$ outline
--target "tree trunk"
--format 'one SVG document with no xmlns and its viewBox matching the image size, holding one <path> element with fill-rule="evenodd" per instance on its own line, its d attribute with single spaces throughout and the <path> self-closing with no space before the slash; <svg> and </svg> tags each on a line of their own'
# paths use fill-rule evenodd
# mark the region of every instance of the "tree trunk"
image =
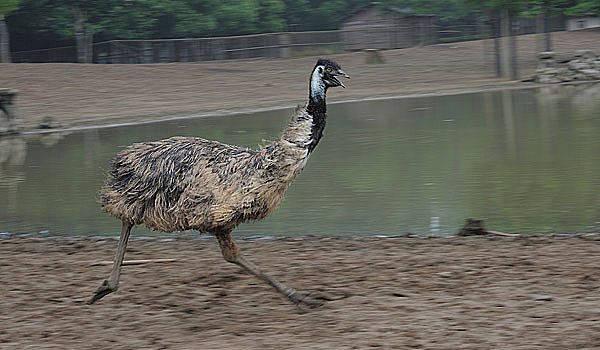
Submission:
<svg viewBox="0 0 600 350">
<path fill-rule="evenodd" d="M 542 10 L 536 17 L 535 24 L 536 22 L 536 53 L 540 52 L 545 51 L 544 36 L 545 31 L 544 22 L 544 14 Z"/>
<path fill-rule="evenodd" d="M 496 68 L 496 77 L 500 78 L 502 75 L 502 52 L 500 49 L 500 22 L 497 15 L 495 16 L 493 25 L 494 37 L 494 65 Z"/>
<path fill-rule="evenodd" d="M 518 29 L 519 23 L 514 21 L 515 15 L 514 11 L 510 11 L 508 17 L 510 25 L 510 52 L 511 58 L 510 62 L 511 70 L 511 80 L 518 80 L 519 78 L 518 66 L 517 47 L 517 39 L 516 37 Z"/>
<path fill-rule="evenodd" d="M 478 38 L 482 43 L 483 55 L 482 59 L 483 65 L 483 71 L 486 75 L 488 71 L 488 50 L 487 46 L 488 44 L 488 40 L 487 32 L 485 26 L 486 19 L 483 11 L 476 11 L 475 16 L 476 14 L 477 30 Z"/>
<path fill-rule="evenodd" d="M 550 20 L 550 2 L 549 0 L 545 0 L 544 3 L 543 16 L 544 14 L 544 21 L 545 43 L 545 51 L 547 52 L 552 51 L 551 35 Z"/>
<path fill-rule="evenodd" d="M 78 6 L 73 6 L 74 22 L 74 28 L 76 40 L 77 52 L 77 62 L 82 63 L 91 63 L 92 36 L 89 32 L 88 28 L 86 21 L 86 14 L 80 10 Z"/>
<path fill-rule="evenodd" d="M 501 42 L 502 60 L 502 65 L 503 77 L 508 77 L 510 74 L 510 47 L 509 38 L 511 34 L 511 25 L 509 17 L 508 9 L 501 9 L 500 12 L 500 34 L 502 38 Z"/>
<path fill-rule="evenodd" d="M 11 61 L 8 29 L 3 15 L 0 15 L 0 63 L 10 63 Z"/>
<path fill-rule="evenodd" d="M 93 61 L 93 34 L 91 30 L 87 30 L 86 33 L 86 38 L 85 42 L 86 46 L 85 52 L 86 50 L 86 63 L 92 63 Z"/>
</svg>

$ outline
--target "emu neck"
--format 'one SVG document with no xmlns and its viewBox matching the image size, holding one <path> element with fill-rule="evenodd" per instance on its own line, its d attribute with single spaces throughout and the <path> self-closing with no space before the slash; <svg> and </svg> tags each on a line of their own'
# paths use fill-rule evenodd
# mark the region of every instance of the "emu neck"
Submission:
<svg viewBox="0 0 600 350">
<path fill-rule="evenodd" d="M 299 107 L 294 113 L 291 121 L 281 135 L 281 142 L 277 144 L 304 159 L 312 152 L 322 137 L 326 122 L 326 108 L 325 95 L 327 88 L 315 70 L 311 76 L 309 87 L 309 101 L 305 108 Z"/>
<path fill-rule="evenodd" d="M 318 73 L 316 68 L 311 75 L 309 87 L 309 102 L 307 107 L 307 111 L 311 114 L 315 113 L 326 114 L 326 95 L 327 87 Z"/>
<path fill-rule="evenodd" d="M 309 101 L 305 111 L 312 117 L 312 124 L 310 137 L 311 141 L 308 147 L 309 154 L 316 147 L 322 136 L 326 121 L 326 94 L 327 88 L 316 70 L 315 70 L 311 76 L 309 88 Z"/>
</svg>

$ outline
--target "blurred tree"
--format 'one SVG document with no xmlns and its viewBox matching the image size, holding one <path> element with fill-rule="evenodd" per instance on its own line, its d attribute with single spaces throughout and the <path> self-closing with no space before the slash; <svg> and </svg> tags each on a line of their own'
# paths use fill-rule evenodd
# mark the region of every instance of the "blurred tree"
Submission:
<svg viewBox="0 0 600 350">
<path fill-rule="evenodd" d="M 75 36 L 77 49 L 77 57 L 79 63 L 92 63 L 92 50 L 94 27 L 88 20 L 88 11 L 93 4 L 88 3 L 87 1 L 67 0 L 62 0 L 65 2 L 64 6 L 70 7 L 73 15 L 73 28 Z"/>
<path fill-rule="evenodd" d="M 576 0 L 574 4 L 565 9 L 565 13 L 572 16 L 579 15 L 586 15 L 593 14 L 600 15 L 600 0 Z"/>
<path fill-rule="evenodd" d="M 286 6 L 282 0 L 258 0 L 258 8 L 259 6 L 257 28 L 259 32 L 278 32 L 286 30 L 286 24 L 283 15 Z"/>
<path fill-rule="evenodd" d="M 153 32 L 157 24 L 159 16 L 164 13 L 162 8 L 158 5 L 156 0 L 138 0 L 118 1 L 110 0 L 104 2 L 103 8 L 93 8 L 94 13 L 91 19 L 95 34 L 105 37 L 116 37 L 122 39 L 135 39 L 149 37 Z"/>
<path fill-rule="evenodd" d="M 421 14 L 434 14 L 438 16 L 439 23 L 443 26 L 447 26 L 471 24 L 475 24 L 475 19 L 472 15 L 473 10 L 487 6 L 486 2 L 490 0 L 403 0 L 387 0 L 384 4 L 401 8 L 408 9 Z"/>
<path fill-rule="evenodd" d="M 216 33 L 220 35 L 230 35 L 249 34 L 257 31 L 257 21 L 259 14 L 259 8 L 257 2 L 252 0 L 243 0 L 239 1 L 231 0 L 224 0 L 220 6 L 216 10 L 215 14 L 217 21 Z"/>
<path fill-rule="evenodd" d="M 93 36 L 98 27 L 94 22 L 96 15 L 105 5 L 105 3 L 100 4 L 95 1 L 89 0 L 23 0 L 19 10 L 14 13 L 16 16 L 16 27 L 25 32 L 33 39 L 38 33 L 43 34 L 50 34 L 58 38 L 67 37 L 75 37 L 77 48 L 77 57 L 79 62 L 87 62 L 91 61 L 91 48 Z"/>
<path fill-rule="evenodd" d="M 143 11 L 137 10 L 132 13 L 139 14 L 153 20 L 147 31 L 141 36 L 138 32 L 137 38 L 147 37 L 151 33 L 153 37 L 160 38 L 187 37 L 210 36 L 217 26 L 217 19 L 214 14 L 216 8 L 220 7 L 221 1 L 217 0 L 173 0 L 169 1 L 151 0 L 145 0 L 148 4 L 148 9 Z M 108 33 L 118 37 L 122 37 L 121 33 L 114 31 Z"/>
<path fill-rule="evenodd" d="M 10 63 L 11 61 L 9 40 L 9 32 L 5 20 L 5 16 L 7 16 L 12 12 L 17 9 L 21 0 L 2 0 L 0 3 L 0 63 Z"/>
<path fill-rule="evenodd" d="M 350 13 L 351 10 L 344 0 L 330 0 L 328 1 L 317 2 L 316 6 L 311 6 L 312 10 L 311 16 L 307 19 L 312 27 L 319 30 L 328 30 L 335 29 L 339 26 L 339 21 L 346 13 Z"/>
<path fill-rule="evenodd" d="M 299 31 L 306 30 L 310 29 L 305 20 L 309 17 L 310 9 L 310 5 L 308 0 L 284 0 L 285 12 L 284 10 L 283 17 L 287 25 L 287 31 Z"/>
</svg>

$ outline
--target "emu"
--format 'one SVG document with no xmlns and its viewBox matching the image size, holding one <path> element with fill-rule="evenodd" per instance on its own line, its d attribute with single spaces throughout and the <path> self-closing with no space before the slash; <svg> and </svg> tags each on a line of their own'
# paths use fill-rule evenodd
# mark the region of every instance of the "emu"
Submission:
<svg viewBox="0 0 600 350">
<path fill-rule="evenodd" d="M 267 283 L 297 306 L 304 305 L 311 307 L 320 305 L 319 301 L 310 297 L 309 293 L 296 291 L 264 273 L 256 266 L 245 258 L 231 236 L 232 230 L 247 220 L 259 220 L 271 214 L 280 204 L 289 185 L 304 167 L 309 156 L 321 139 L 326 121 L 326 92 L 329 87 L 345 87 L 335 76 L 349 77 L 334 60 L 320 58 L 310 74 L 308 103 L 303 107 L 297 107 L 291 120 L 278 139 L 269 145 L 256 150 L 221 143 L 198 138 L 175 137 L 153 142 L 136 143 L 118 153 L 112 161 L 108 178 L 100 193 L 102 206 L 105 211 L 121 219 L 122 229 L 110 276 L 95 292 L 88 303 L 92 304 L 118 289 L 121 267 L 130 232 L 133 226 L 143 224 L 149 228 L 166 232 L 188 230 L 192 229 L 215 235 L 225 260 L 240 266 L 248 272 Z"/>
</svg>

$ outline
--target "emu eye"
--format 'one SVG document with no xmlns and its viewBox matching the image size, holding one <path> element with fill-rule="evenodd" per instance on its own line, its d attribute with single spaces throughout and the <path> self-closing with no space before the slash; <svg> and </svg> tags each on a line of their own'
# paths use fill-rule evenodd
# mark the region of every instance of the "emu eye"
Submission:
<svg viewBox="0 0 600 350">
<path fill-rule="evenodd" d="M 327 72 L 332 72 L 332 68 L 330 67 L 328 67 L 327 70 Z"/>
</svg>

